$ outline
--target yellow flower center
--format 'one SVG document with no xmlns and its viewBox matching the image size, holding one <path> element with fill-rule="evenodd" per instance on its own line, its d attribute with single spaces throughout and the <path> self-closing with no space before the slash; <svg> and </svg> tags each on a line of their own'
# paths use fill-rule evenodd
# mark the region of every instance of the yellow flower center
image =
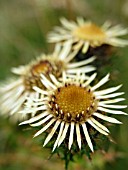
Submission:
<svg viewBox="0 0 128 170">
<path fill-rule="evenodd" d="M 33 75 L 37 75 L 42 74 L 40 73 L 46 74 L 53 71 L 51 70 L 53 69 L 51 63 L 49 61 L 45 60 L 43 61 L 41 61 L 37 64 L 32 67 L 31 71 Z"/>
<path fill-rule="evenodd" d="M 84 88 L 80 86 L 72 85 L 68 85 L 58 89 L 52 97 L 52 99 L 50 103 L 50 107 L 53 112 L 54 115 L 58 116 L 62 119 L 68 121 L 84 121 L 93 114 L 96 109 L 97 102 L 96 102 L 93 94 L 90 90 L 89 88 Z"/>
<path fill-rule="evenodd" d="M 49 74 L 51 73 L 57 77 L 61 77 L 60 76 L 62 72 L 63 67 L 62 62 L 58 60 L 59 61 L 49 60 L 42 60 L 32 66 L 29 72 L 24 78 L 24 83 L 27 90 L 32 91 L 33 91 L 33 86 L 36 86 L 42 89 L 46 89 L 45 88 L 42 83 L 40 79 L 40 75 L 41 73 L 45 75 L 48 79 L 49 78 Z"/>
<path fill-rule="evenodd" d="M 84 25 L 77 28 L 73 31 L 73 35 L 78 38 L 81 39 L 91 41 L 103 41 L 106 36 L 105 32 L 99 27 L 96 25 L 92 23 L 88 23 Z"/>
</svg>

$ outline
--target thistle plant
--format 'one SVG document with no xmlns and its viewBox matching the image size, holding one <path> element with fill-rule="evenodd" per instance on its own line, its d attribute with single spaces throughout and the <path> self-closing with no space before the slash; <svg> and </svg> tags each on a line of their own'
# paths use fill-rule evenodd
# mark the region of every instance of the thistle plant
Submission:
<svg viewBox="0 0 128 170">
<path fill-rule="evenodd" d="M 95 153 L 96 150 L 104 149 L 104 142 L 108 142 L 111 137 L 107 121 L 111 124 L 122 124 L 122 122 L 114 117 L 114 115 L 126 115 L 128 114 L 121 110 L 128 106 L 120 103 L 126 98 L 119 97 L 125 93 L 118 91 L 122 85 L 118 85 L 113 87 L 109 87 L 105 84 L 110 80 L 110 73 L 99 79 L 95 69 L 98 69 L 93 66 L 101 58 L 97 59 L 104 46 L 107 52 L 112 47 L 123 47 L 128 45 L 128 41 L 117 37 L 127 34 L 128 30 L 119 25 L 113 26 L 108 22 L 106 22 L 100 27 L 96 24 L 90 21 L 85 21 L 82 17 L 78 17 L 76 22 L 67 20 L 63 18 L 61 19 L 62 27 L 55 27 L 54 31 L 48 34 L 48 42 L 56 43 L 53 53 L 49 54 L 42 54 L 34 60 L 33 60 L 27 65 L 16 68 L 12 68 L 12 72 L 16 75 L 15 79 L 7 80 L 5 84 L 1 85 L 0 90 L 1 97 L 0 104 L 1 113 L 9 117 L 14 116 L 15 121 L 20 121 L 20 125 L 26 125 L 37 130 L 34 137 L 42 136 L 43 142 L 43 147 L 47 147 L 50 148 L 52 156 L 57 153 L 61 159 L 65 160 L 65 168 L 68 169 L 69 162 L 73 160 L 76 155 L 82 156 L 85 155 L 91 159 Z M 88 56 L 88 57 L 81 61 L 77 61 L 77 57 L 81 55 Z M 88 54 L 93 51 L 92 55 Z"/>
</svg>

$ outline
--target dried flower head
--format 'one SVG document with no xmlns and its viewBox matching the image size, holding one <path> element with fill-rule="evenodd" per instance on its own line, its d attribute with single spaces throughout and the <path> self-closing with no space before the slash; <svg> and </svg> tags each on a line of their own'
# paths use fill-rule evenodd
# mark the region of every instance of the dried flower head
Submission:
<svg viewBox="0 0 128 170">
<path fill-rule="evenodd" d="M 92 86 L 90 84 L 96 77 L 95 72 L 87 81 L 84 74 L 78 73 L 75 78 L 68 78 L 64 72 L 63 77 L 61 81 L 59 81 L 52 75 L 50 75 L 51 81 L 47 79 L 45 75 L 41 75 L 41 81 L 45 86 L 47 90 L 43 90 L 35 86 L 34 89 L 38 92 L 45 96 L 39 100 L 33 100 L 33 105 L 32 102 L 27 106 L 29 111 L 33 112 L 34 111 L 38 111 L 38 115 L 32 118 L 21 123 L 20 125 L 29 124 L 34 127 L 43 126 L 34 136 L 35 137 L 39 135 L 48 129 L 52 129 L 51 130 L 44 142 L 44 146 L 50 141 L 53 136 L 57 136 L 54 138 L 56 139 L 53 147 L 53 151 L 58 147 L 59 147 L 64 140 L 68 140 L 68 146 L 69 150 L 70 150 L 76 135 L 76 140 L 78 144 L 79 149 L 81 149 L 81 145 L 84 137 L 85 138 L 92 152 L 93 150 L 93 144 L 87 128 L 89 124 L 90 125 L 99 132 L 105 135 L 109 135 L 109 130 L 104 125 L 100 123 L 100 119 L 113 123 L 121 124 L 121 122 L 114 118 L 110 117 L 106 115 L 107 113 L 112 114 L 126 114 L 126 113 L 116 110 L 127 107 L 126 105 L 114 105 L 118 102 L 124 100 L 124 98 L 114 98 L 123 94 L 123 92 L 113 93 L 121 87 L 121 85 L 98 91 L 96 90 L 104 84 L 109 80 L 109 74 L 100 80 L 96 85 Z"/>
<path fill-rule="evenodd" d="M 127 45 L 128 45 L 128 40 L 123 40 L 117 37 L 124 35 L 128 33 L 128 30 L 123 28 L 122 26 L 118 25 L 112 27 L 110 23 L 108 22 L 106 22 L 100 27 L 94 23 L 90 21 L 85 21 L 82 17 L 78 17 L 80 18 L 77 18 L 77 22 L 71 21 L 66 20 L 68 19 L 63 18 L 60 20 L 62 25 L 62 27 L 55 27 L 55 30 L 48 35 L 48 41 L 51 42 L 55 42 L 53 43 L 59 42 L 64 43 L 68 41 L 71 42 L 72 40 L 73 48 L 78 50 L 82 49 L 82 53 L 86 53 L 89 47 L 89 46 L 94 47 L 100 46 L 104 44 L 107 44 L 113 46 L 123 47 Z"/>
<path fill-rule="evenodd" d="M 52 74 L 54 75 L 58 78 L 62 76 L 62 71 L 65 70 L 68 74 L 73 76 L 74 73 L 80 70 L 84 73 L 87 73 L 96 69 L 92 66 L 84 66 L 90 63 L 94 60 L 95 60 L 95 57 L 92 57 L 86 60 L 81 61 L 76 63 L 77 62 L 70 63 L 70 61 L 74 58 L 76 53 L 75 51 L 71 53 L 70 52 L 70 47 L 68 43 L 64 46 L 65 47 L 61 49 L 61 45 L 57 44 L 54 51 L 52 55 L 46 55 L 44 54 L 37 58 L 36 60 L 25 66 L 21 66 L 17 68 L 13 68 L 12 71 L 14 74 L 20 76 L 17 79 L 9 81 L 6 84 L 8 85 L 3 85 L 0 89 L 1 96 L 0 103 L 0 108 L 2 113 L 8 115 L 12 115 L 16 113 L 17 114 L 17 118 L 21 119 L 26 117 L 26 114 L 20 113 L 18 113 L 22 109 L 23 105 L 29 96 L 32 99 L 38 99 L 40 98 L 40 94 L 39 94 L 33 90 L 33 87 L 36 86 L 40 88 L 45 89 L 45 87 L 42 83 L 40 79 L 40 74 L 42 73 L 48 78 L 49 78 L 48 74 Z"/>
</svg>

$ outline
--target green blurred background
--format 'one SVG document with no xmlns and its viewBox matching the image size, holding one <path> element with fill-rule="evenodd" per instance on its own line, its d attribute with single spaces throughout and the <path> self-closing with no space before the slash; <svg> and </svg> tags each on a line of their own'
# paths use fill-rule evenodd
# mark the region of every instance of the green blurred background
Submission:
<svg viewBox="0 0 128 170">
<path fill-rule="evenodd" d="M 90 19 L 102 25 L 103 21 L 109 20 L 113 22 L 113 24 L 121 24 L 128 28 L 128 0 L 77 0 L 0 0 L 0 81 L 7 79 L 7 77 L 11 76 L 10 69 L 12 67 L 27 63 L 38 55 L 43 52 L 52 52 L 53 45 L 46 43 L 46 35 L 55 25 L 59 25 L 59 19 L 62 15 L 69 19 L 75 19 L 76 16 L 82 16 Z M 64 162 L 60 160 L 56 154 L 49 160 L 50 156 L 50 152 L 48 149 L 42 148 L 42 144 L 40 138 L 32 139 L 32 136 L 35 132 L 30 129 L 24 129 L 6 119 L 1 116 L 0 125 L 0 170 L 48 170 L 55 169 L 57 170 L 64 169 Z M 128 169 L 128 121 L 126 116 L 118 116 L 123 123 L 123 125 L 110 127 L 111 133 L 117 144 L 109 143 L 109 149 L 108 153 L 98 152 L 93 156 L 93 159 L 91 163 L 85 156 L 83 159 L 76 158 L 76 162 L 69 164 L 69 170 L 114 170 L 124 170 Z M 121 83 L 124 84 L 121 90 L 126 92 L 125 96 L 128 100 L 128 47 L 123 48 L 117 48 L 117 55 L 114 55 L 110 64 L 105 66 L 103 75 L 105 75 L 107 71 L 111 72 L 113 80 L 113 84 L 117 85 Z M 128 40 L 128 35 L 124 37 Z M 127 104 L 127 100 L 123 103 Z M 124 111 L 128 112 L 128 108 Z"/>
</svg>

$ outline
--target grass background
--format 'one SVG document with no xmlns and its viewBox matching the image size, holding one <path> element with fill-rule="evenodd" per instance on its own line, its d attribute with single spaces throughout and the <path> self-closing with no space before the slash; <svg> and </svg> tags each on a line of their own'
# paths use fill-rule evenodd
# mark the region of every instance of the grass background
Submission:
<svg viewBox="0 0 128 170">
<path fill-rule="evenodd" d="M 121 23 L 126 27 L 128 27 L 128 0 L 103 0 L 105 1 L 97 0 L 50 0 L 0 0 L 0 82 L 11 76 L 10 69 L 12 67 L 28 63 L 29 61 L 43 52 L 47 53 L 53 51 L 53 45 L 46 43 L 46 35 L 55 25 L 59 25 L 59 18 L 63 16 L 67 17 L 69 19 L 75 19 L 76 16 L 82 16 L 100 24 L 107 20 L 111 20 L 115 24 Z M 1 115 L 0 120 L 0 170 L 48 170 L 55 169 L 57 170 L 64 169 L 63 161 L 60 160 L 57 155 L 53 157 L 49 160 L 50 153 L 48 149 L 42 148 L 42 144 L 40 139 L 31 139 L 34 132 L 30 129 L 23 129 L 5 119 Z M 126 170 L 128 166 L 128 135 L 127 131 L 128 127 L 128 121 L 126 116 L 120 116 L 120 120 L 122 120 L 124 124 L 120 126 L 114 126 L 110 128 L 113 137 L 117 144 L 109 143 L 109 151 L 103 155 L 101 151 L 96 153 L 93 157 L 92 163 L 84 156 L 82 160 L 76 157 L 75 162 L 70 164 L 69 169 L 80 170 Z M 119 85 L 117 84 L 123 83 L 122 91 L 125 91 L 125 96 L 128 100 L 128 47 L 117 49 L 117 55 L 113 56 L 111 65 L 106 65 L 104 71 L 104 75 L 109 71 L 113 76 L 113 84 Z M 128 35 L 124 37 L 128 39 Z M 127 104 L 127 100 L 123 103 Z"/>
</svg>

